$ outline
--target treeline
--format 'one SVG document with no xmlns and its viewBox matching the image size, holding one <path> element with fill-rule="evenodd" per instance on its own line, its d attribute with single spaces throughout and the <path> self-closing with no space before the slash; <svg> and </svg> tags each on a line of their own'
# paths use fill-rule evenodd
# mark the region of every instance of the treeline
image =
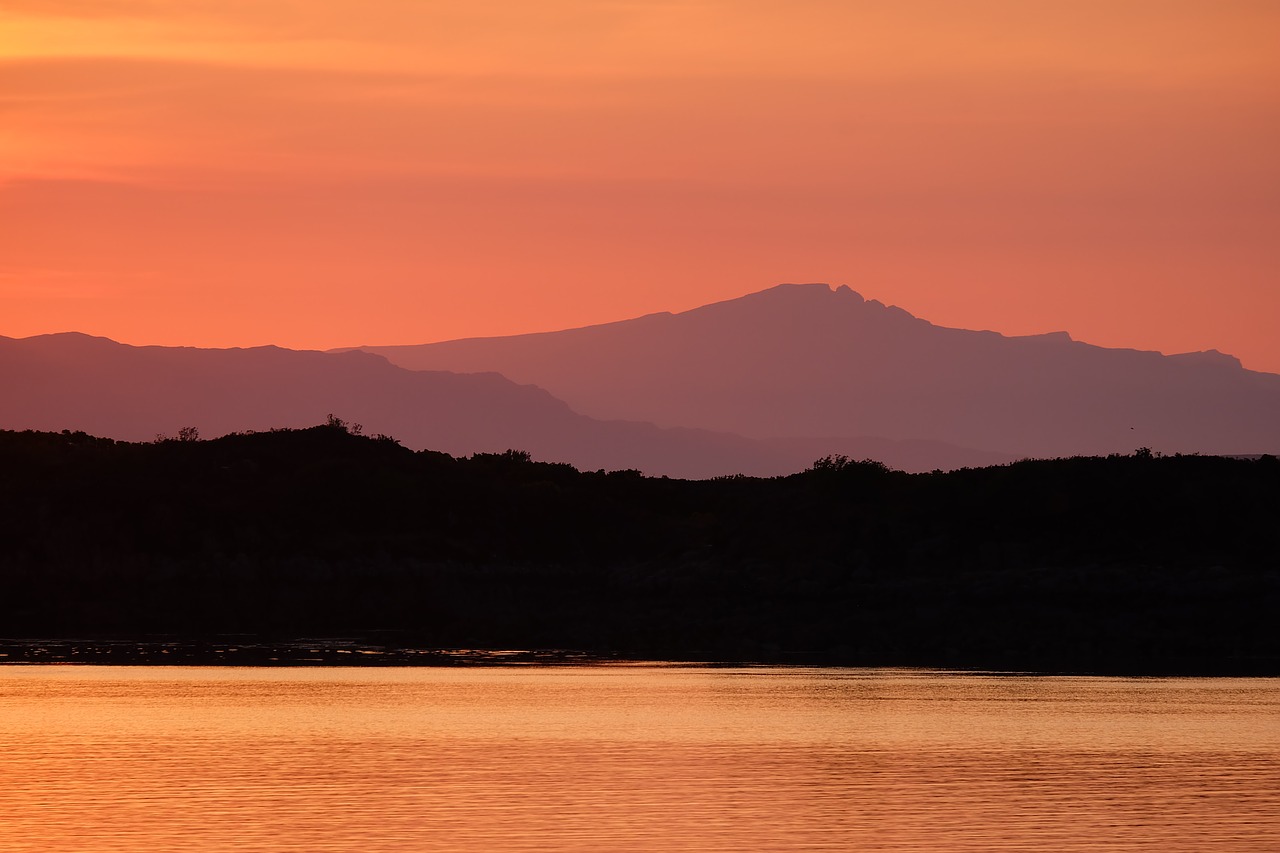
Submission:
<svg viewBox="0 0 1280 853">
<path fill-rule="evenodd" d="M 177 637 L 195 641 L 230 633 L 277 639 L 340 635 L 424 648 L 559 648 L 636 657 L 1119 672 L 1280 673 L 1280 524 L 1280 461 L 1151 454 L 1022 462 L 1000 467 L 914 475 L 834 457 L 787 478 L 684 481 L 534 462 L 518 451 L 459 459 L 433 452 L 413 452 L 385 437 L 364 437 L 334 418 L 324 427 L 127 444 L 76 433 L 0 432 L 0 635 L 11 637 Z"/>
</svg>

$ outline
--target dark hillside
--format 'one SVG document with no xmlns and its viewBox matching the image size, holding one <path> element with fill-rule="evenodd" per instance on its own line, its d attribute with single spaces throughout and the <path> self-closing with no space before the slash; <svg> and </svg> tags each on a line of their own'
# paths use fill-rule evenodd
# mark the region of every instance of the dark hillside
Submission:
<svg viewBox="0 0 1280 853">
<path fill-rule="evenodd" d="M 1137 455 L 1040 461 L 938 474 L 903 474 L 873 463 L 829 458 L 790 478 L 682 481 L 532 462 L 517 452 L 457 458 L 352 434 L 338 423 L 309 429 L 233 435 L 210 441 L 114 442 L 77 433 L 0 432 L 0 581 L 0 636 L 45 638 L 174 636 L 191 642 L 231 632 L 269 638 L 343 635 L 424 648 L 567 648 L 627 656 L 1129 672 L 1280 673 L 1280 644 L 1273 626 L 1280 598 L 1280 462 L 1209 457 Z"/>
</svg>

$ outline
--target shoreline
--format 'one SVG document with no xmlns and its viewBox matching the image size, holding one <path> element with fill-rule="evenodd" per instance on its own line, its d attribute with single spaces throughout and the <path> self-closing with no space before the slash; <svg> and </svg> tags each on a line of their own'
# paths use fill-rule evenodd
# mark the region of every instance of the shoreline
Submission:
<svg viewBox="0 0 1280 853">
<path fill-rule="evenodd" d="M 780 653 L 763 658 L 724 658 L 714 655 L 633 654 L 565 649 L 426 648 L 349 638 L 302 638 L 290 640 L 268 640 L 237 635 L 198 640 L 60 639 L 0 639 L 0 666 L 161 666 L 302 668 L 313 667 L 464 667 L 648 665 L 680 667 L 819 667 L 853 669 L 914 669 L 1014 676 L 1102 676 L 1109 677 L 1280 678 L 1280 661 L 1264 658 L 1239 658 L 1219 661 L 1187 660 L 1044 661 L 1039 665 L 1027 659 L 981 660 L 912 660 L 870 659 L 854 661 L 835 655 L 810 652 Z"/>
</svg>

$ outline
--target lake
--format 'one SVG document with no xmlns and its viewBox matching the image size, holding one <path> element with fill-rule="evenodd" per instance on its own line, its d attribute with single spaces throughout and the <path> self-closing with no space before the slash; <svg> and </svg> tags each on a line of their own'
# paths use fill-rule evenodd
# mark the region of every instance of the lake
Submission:
<svg viewBox="0 0 1280 853">
<path fill-rule="evenodd" d="M 9 853 L 199 851 L 867 851 L 1280 850 L 1280 680 L 1005 676 L 904 670 L 593 665 L 557 667 L 359 668 L 0 666 L 0 849 Z"/>
</svg>

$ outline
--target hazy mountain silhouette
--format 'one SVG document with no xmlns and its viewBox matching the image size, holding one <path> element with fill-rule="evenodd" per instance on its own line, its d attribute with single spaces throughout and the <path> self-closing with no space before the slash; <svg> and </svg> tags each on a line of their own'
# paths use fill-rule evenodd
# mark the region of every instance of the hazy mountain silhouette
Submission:
<svg viewBox="0 0 1280 853">
<path fill-rule="evenodd" d="M 276 348 L 224 349 L 134 347 L 74 332 L 17 339 L 0 336 L 0 429 L 73 430 L 124 440 L 146 440 L 193 425 L 207 438 L 231 432 L 316 425 L 332 413 L 363 426 L 367 434 L 389 434 L 413 449 L 434 449 L 456 455 L 521 449 L 544 461 L 567 462 L 583 470 L 635 468 L 649 474 L 696 478 L 741 473 L 764 476 L 796 472 L 828 453 L 871 458 L 908 470 L 973 466 L 1003 462 L 1007 457 L 927 442 L 840 439 L 764 441 L 697 429 L 661 429 L 649 423 L 596 420 L 575 412 L 542 389 L 513 382 L 495 373 L 464 374 L 403 369 L 376 355 L 361 352 L 327 353 Z"/>
<path fill-rule="evenodd" d="M 1098 347 L 1072 340 L 1067 333 L 1020 337 L 940 327 L 842 287 L 788 284 L 678 314 L 662 313 L 619 322 L 555 332 L 416 345 L 363 347 L 409 368 L 500 372 L 514 381 L 537 384 L 584 414 L 734 432 L 758 438 L 793 436 L 870 436 L 935 441 L 1026 456 L 1125 453 L 1144 445 L 1163 452 L 1250 453 L 1280 451 L 1280 376 L 1245 370 L 1235 358 L 1214 351 L 1167 356 L 1153 352 Z"/>
</svg>

